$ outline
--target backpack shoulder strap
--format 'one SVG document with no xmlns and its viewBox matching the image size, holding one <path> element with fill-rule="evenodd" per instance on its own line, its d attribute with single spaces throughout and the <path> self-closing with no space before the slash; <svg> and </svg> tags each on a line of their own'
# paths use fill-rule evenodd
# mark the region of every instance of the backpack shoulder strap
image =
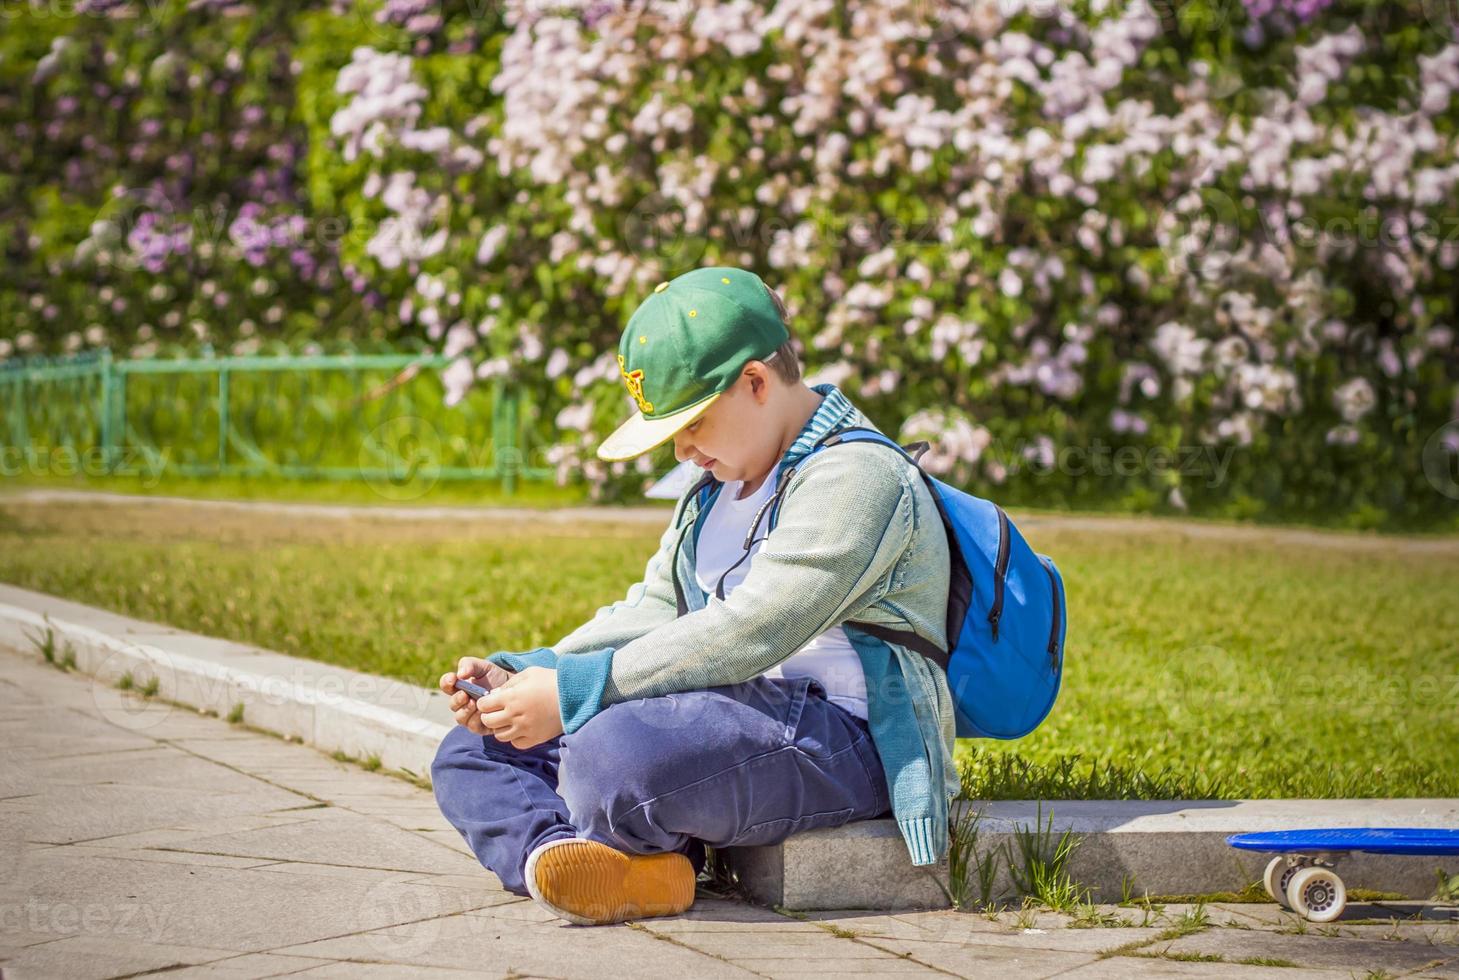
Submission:
<svg viewBox="0 0 1459 980">
<path fill-rule="evenodd" d="M 689 500 L 695 500 L 701 509 L 708 496 L 713 490 L 715 484 L 719 482 L 711 472 L 706 471 L 704 475 L 683 497 L 683 505 L 675 518 L 676 525 L 681 522 Z"/>
<path fill-rule="evenodd" d="M 864 426 L 854 426 L 832 432 L 817 442 L 810 452 L 814 452 L 824 447 L 846 442 L 875 442 L 897 450 L 911 463 L 920 467 L 920 457 L 931 447 L 927 441 L 919 441 L 903 446 L 884 433 Z"/>
<path fill-rule="evenodd" d="M 701 511 L 708 496 L 719 482 L 711 472 L 707 472 L 684 496 L 679 509 L 674 518 L 674 526 L 682 527 L 683 516 L 690 500 L 696 500 Z M 671 572 L 676 598 L 676 616 L 683 616 L 689 610 L 678 575 L 678 558 L 684 535 L 681 530 L 671 560 Z"/>
<path fill-rule="evenodd" d="M 931 447 L 927 441 L 918 441 L 904 447 L 882 432 L 864 426 L 853 426 L 830 433 L 815 444 L 808 455 L 833 445 L 851 442 L 870 442 L 887 446 L 895 450 L 916 467 L 925 480 L 930 479 L 920 465 L 920 457 Z M 877 624 L 849 620 L 847 624 L 885 641 L 899 643 L 925 656 L 945 671 L 949 663 L 949 652 L 917 633 L 907 630 L 899 630 Z M 932 496 L 940 511 L 942 506 L 936 492 Z"/>
</svg>

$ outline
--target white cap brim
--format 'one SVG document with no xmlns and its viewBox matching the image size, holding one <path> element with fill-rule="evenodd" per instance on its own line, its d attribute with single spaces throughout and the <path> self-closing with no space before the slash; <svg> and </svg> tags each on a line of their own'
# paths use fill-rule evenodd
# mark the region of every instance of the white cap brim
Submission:
<svg viewBox="0 0 1459 980">
<path fill-rule="evenodd" d="M 637 411 L 611 433 L 598 447 L 597 456 L 604 461 L 619 461 L 632 459 L 657 447 L 671 438 L 680 429 L 693 422 L 706 411 L 724 392 L 718 392 L 697 403 L 667 416 L 649 419 Z"/>
</svg>

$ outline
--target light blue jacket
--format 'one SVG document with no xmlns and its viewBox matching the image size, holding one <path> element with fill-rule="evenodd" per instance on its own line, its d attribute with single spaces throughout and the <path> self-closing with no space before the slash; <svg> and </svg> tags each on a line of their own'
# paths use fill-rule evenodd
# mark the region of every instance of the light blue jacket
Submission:
<svg viewBox="0 0 1459 980">
<path fill-rule="evenodd" d="M 814 636 L 841 624 L 864 664 L 870 731 L 884 767 L 894 814 L 914 865 L 932 865 L 947 854 L 949 801 L 960 791 L 959 775 L 953 759 L 955 728 L 951 697 L 944 671 L 919 653 L 846 624 L 849 619 L 915 632 L 944 648 L 950 560 L 945 530 L 930 492 L 915 467 L 891 448 L 851 442 L 822 450 L 799 467 L 813 443 L 830 432 L 852 426 L 876 428 L 833 384 L 813 386 L 825 398 L 781 460 L 781 473 L 797 467 L 779 507 L 778 518 L 739 584 L 722 600 L 701 590 L 695 577 L 695 545 L 714 496 L 701 512 L 691 492 L 681 497 L 640 582 L 557 643 L 524 653 L 495 652 L 486 659 L 514 671 L 533 665 L 556 667 L 564 731 L 571 734 L 608 705 L 635 699 L 748 681 L 788 658 Z M 678 617 L 673 576 L 675 569 L 689 611 Z M 758 536 L 769 527 L 768 513 Z"/>
</svg>

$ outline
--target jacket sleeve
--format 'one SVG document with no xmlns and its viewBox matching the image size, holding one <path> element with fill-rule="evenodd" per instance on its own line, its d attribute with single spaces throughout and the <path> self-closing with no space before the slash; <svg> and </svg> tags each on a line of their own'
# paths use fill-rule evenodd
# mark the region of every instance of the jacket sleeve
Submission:
<svg viewBox="0 0 1459 980">
<path fill-rule="evenodd" d="M 902 462 L 877 447 L 849 446 L 818 454 L 803 464 L 783 498 L 776 526 L 751 561 L 746 576 L 723 601 L 712 595 L 707 606 L 678 617 L 671 616 L 649 634 L 561 660 L 558 665 L 559 700 L 565 733 L 572 733 L 605 706 L 627 700 L 747 681 L 789 657 L 812 638 L 885 595 L 891 572 L 912 540 L 914 496 Z"/>
<path fill-rule="evenodd" d="M 641 581 L 630 586 L 625 597 L 599 608 L 593 617 L 550 646 L 520 653 L 500 652 L 489 655 L 484 659 L 513 671 L 519 671 L 529 666 L 557 667 L 560 657 L 626 644 L 674 618 L 678 611 L 671 577 L 675 546 L 679 535 L 678 525 L 689 496 L 687 491 L 679 502 L 654 554 L 649 558 Z"/>
</svg>

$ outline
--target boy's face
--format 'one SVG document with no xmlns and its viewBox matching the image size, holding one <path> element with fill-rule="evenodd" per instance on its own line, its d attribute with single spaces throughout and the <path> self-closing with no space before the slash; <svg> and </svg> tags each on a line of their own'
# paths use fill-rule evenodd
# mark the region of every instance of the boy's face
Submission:
<svg viewBox="0 0 1459 980">
<path fill-rule="evenodd" d="M 681 462 L 691 460 L 707 469 L 720 481 L 752 480 L 768 472 L 778 460 L 779 440 L 775 426 L 769 424 L 772 419 L 771 398 L 774 389 L 769 370 L 762 361 L 751 361 L 745 365 L 739 378 L 710 408 L 693 423 L 680 429 L 673 437 L 676 458 Z"/>
</svg>

